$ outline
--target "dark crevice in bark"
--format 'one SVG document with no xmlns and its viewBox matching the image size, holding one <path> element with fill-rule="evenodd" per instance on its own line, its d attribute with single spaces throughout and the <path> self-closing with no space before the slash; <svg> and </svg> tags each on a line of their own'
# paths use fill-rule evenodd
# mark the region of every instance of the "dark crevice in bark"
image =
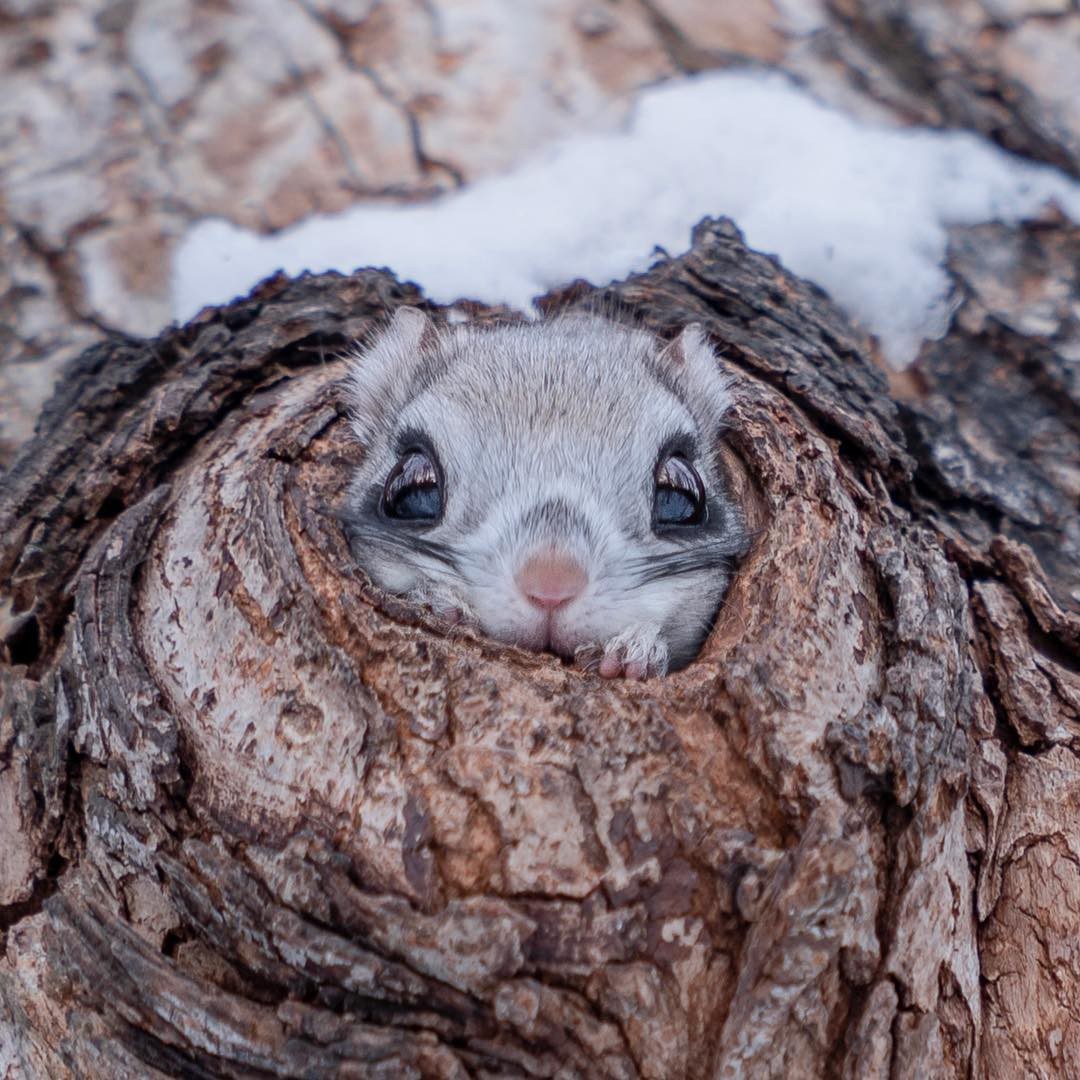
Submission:
<svg viewBox="0 0 1080 1080">
<path fill-rule="evenodd" d="M 32 894 L 27 900 L 7 905 L 0 905 L 0 961 L 7 955 L 7 940 L 9 932 L 23 920 L 39 914 L 43 909 L 45 902 L 55 891 L 57 884 L 56 879 L 52 872 L 54 868 L 51 860 L 45 877 L 39 878 L 34 882 Z"/>
<path fill-rule="evenodd" d="M 448 177 L 454 187 L 460 188 L 465 182 L 465 175 L 458 166 L 429 154 L 425 148 L 422 127 L 414 107 L 394 93 L 376 69 L 357 61 L 352 50 L 352 35 L 363 34 L 363 26 L 370 14 L 358 23 L 347 24 L 333 12 L 320 10 L 306 0 L 299 0 L 300 5 L 309 17 L 319 24 L 335 41 L 340 56 L 347 68 L 364 76 L 384 100 L 399 112 L 407 125 L 413 153 L 418 169 L 422 175 L 441 173 Z"/>
<path fill-rule="evenodd" d="M 43 840 L 39 853 L 40 873 L 35 876 L 30 897 L 23 901 L 6 905 L 0 904 L 0 960 L 6 955 L 8 933 L 22 921 L 41 913 L 60 886 L 60 880 L 70 865 L 77 863 L 85 841 L 83 829 L 81 788 L 83 761 L 69 743 L 66 748 L 66 769 L 61 792 L 63 806 Z M 50 809 L 45 803 L 45 793 L 33 792 L 39 820 L 43 820 Z"/>
<path fill-rule="evenodd" d="M 84 295 L 84 284 L 73 245 L 79 236 L 99 226 L 102 222 L 93 219 L 82 223 L 65 238 L 68 246 L 63 248 L 54 248 L 47 243 L 36 228 L 18 223 L 14 224 L 16 233 L 30 251 L 41 260 L 56 284 L 56 294 L 71 323 L 92 327 L 106 337 L 116 336 L 119 332 L 89 308 Z"/>
</svg>

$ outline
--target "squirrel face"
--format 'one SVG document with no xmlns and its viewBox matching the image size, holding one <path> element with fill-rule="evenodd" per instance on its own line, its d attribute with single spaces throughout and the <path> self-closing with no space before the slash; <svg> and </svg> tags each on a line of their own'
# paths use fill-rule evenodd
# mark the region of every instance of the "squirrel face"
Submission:
<svg viewBox="0 0 1080 1080">
<path fill-rule="evenodd" d="M 453 621 L 469 621 L 493 639 L 573 658 L 607 676 L 644 677 L 688 664 L 701 646 L 747 540 L 742 512 L 728 492 L 717 446 L 730 398 L 728 382 L 698 326 L 691 326 L 664 348 L 649 334 L 589 314 L 491 327 L 461 325 L 439 329 L 418 309 L 401 308 L 381 335 L 354 357 L 345 383 L 354 431 L 365 447 L 365 457 L 349 488 L 344 516 L 355 558 L 378 586 L 423 602 Z"/>
</svg>

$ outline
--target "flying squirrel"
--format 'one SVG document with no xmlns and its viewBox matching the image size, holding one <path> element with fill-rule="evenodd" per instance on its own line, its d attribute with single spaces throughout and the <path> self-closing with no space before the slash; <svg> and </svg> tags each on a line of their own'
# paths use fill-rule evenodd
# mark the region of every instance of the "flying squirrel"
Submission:
<svg viewBox="0 0 1080 1080">
<path fill-rule="evenodd" d="M 354 557 L 378 587 L 425 604 L 450 623 L 470 624 L 492 639 L 532 650 L 549 650 L 605 677 L 647 678 L 680 668 L 697 656 L 748 540 L 743 512 L 731 492 L 719 449 L 732 388 L 700 326 L 688 325 L 667 345 L 645 331 L 594 314 L 567 314 L 531 323 L 437 325 L 418 308 L 401 307 L 386 327 L 351 357 L 345 387 L 352 428 L 366 451 L 347 491 L 343 516 Z"/>
</svg>

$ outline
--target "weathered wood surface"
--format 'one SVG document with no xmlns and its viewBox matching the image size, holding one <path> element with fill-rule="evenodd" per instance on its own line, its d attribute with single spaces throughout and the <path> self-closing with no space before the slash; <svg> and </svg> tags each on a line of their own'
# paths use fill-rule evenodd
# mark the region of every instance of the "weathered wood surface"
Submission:
<svg viewBox="0 0 1080 1080">
<path fill-rule="evenodd" d="M 256 230 L 278 230 L 371 196 L 413 200 L 509 169 L 552 139 L 617 120 L 640 89 L 685 74 L 738 67 L 784 71 L 816 97 L 863 118 L 974 130 L 1012 150 L 1080 175 L 1080 8 L 1071 0 L 641 0 L 631 3 L 549 0 L 535 18 L 516 15 L 500 0 L 405 0 L 325 0 L 150 4 L 97 0 L 76 5 L 47 0 L 0 0 L 0 62 L 5 92 L 0 101 L 0 138 L 0 470 L 12 461 L 65 361 L 111 332 L 153 333 L 170 317 L 169 262 L 192 221 L 216 216 Z"/>
<path fill-rule="evenodd" d="M 825 48 L 856 85 L 914 122 L 974 130 L 1013 152 L 1051 164 L 1080 177 L 1080 69 L 1075 61 L 1080 31 L 1080 11 L 1071 0 L 825 0 L 833 22 Z"/>
<path fill-rule="evenodd" d="M 1080 764 L 1080 632 L 1074 579 L 1078 448 L 1075 309 L 1046 283 L 1077 238 L 1061 223 L 956 234 L 951 259 L 966 296 L 949 337 L 928 354 L 897 405 L 862 339 L 821 293 L 745 247 L 730 222 L 702 223 L 690 253 L 604 291 L 577 285 L 547 299 L 552 309 L 597 301 L 666 335 L 690 319 L 705 323 L 738 384 L 729 444 L 757 537 L 699 661 L 667 679 L 617 685 L 459 632 L 451 637 L 421 612 L 374 592 L 355 572 L 334 513 L 357 450 L 342 419 L 335 352 L 417 291 L 379 272 L 270 281 L 253 297 L 149 343 L 108 341 L 73 367 L 0 492 L 0 622 L 6 649 L 0 746 L 0 1076 L 355 1076 L 764 1077 L 1061 1076 L 1080 1070 Z M 1002 251 L 1017 259 L 1015 289 L 981 268 Z"/>
</svg>

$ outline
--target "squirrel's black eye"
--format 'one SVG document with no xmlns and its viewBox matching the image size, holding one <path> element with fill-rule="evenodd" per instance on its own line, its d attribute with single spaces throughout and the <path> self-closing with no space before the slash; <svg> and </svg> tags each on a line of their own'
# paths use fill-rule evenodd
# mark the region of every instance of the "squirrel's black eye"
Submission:
<svg viewBox="0 0 1080 1080">
<path fill-rule="evenodd" d="M 443 506 L 439 472 L 431 456 L 424 450 L 414 449 L 405 453 L 398 461 L 389 474 L 385 483 L 383 495 L 383 511 L 388 518 L 432 523 L 441 517 Z"/>
<path fill-rule="evenodd" d="M 706 520 L 706 506 L 704 488 L 699 475 L 690 462 L 680 455 L 675 454 L 662 459 L 656 467 L 653 518 L 654 527 L 701 525 Z"/>
</svg>

